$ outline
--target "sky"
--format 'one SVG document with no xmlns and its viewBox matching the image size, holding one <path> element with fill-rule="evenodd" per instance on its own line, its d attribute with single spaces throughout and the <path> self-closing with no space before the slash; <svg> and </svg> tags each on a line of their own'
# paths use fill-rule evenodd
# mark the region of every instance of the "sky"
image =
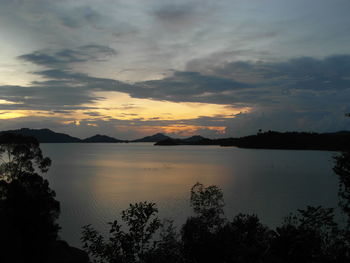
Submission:
<svg viewBox="0 0 350 263">
<path fill-rule="evenodd" d="M 177 137 L 183 137 L 199 134 L 210 138 L 233 137 L 254 134 L 259 130 L 331 132 L 350 129 L 350 120 L 344 116 L 350 109 L 350 2 L 346 0 L 186 0 L 0 0 L 0 130 L 23 128 L 46 128 L 83 138 L 99 133 L 122 139 L 132 139 L 161 132 Z"/>
</svg>

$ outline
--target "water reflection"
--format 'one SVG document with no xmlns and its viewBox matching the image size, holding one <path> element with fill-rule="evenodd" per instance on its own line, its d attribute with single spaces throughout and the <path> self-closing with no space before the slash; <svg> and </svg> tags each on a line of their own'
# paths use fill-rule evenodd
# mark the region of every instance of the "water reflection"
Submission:
<svg viewBox="0 0 350 263">
<path fill-rule="evenodd" d="M 239 212 L 257 213 L 263 222 L 271 225 L 279 223 L 282 217 L 295 210 L 310 205 L 336 206 L 337 179 L 332 172 L 332 153 L 316 151 L 293 151 L 251 150 L 210 146 L 194 146 L 158 147 L 143 143 L 138 144 L 42 144 L 44 155 L 50 156 L 53 162 L 48 178 L 60 201 L 62 210 L 60 222 L 63 228 L 62 237 L 68 240 L 74 245 L 79 246 L 80 227 L 86 224 L 93 224 L 101 231 L 105 230 L 106 223 L 117 217 L 123 209 L 127 208 L 129 203 L 147 200 L 158 203 L 161 217 L 172 217 L 180 225 L 190 213 L 188 198 L 190 187 L 198 181 L 206 185 L 215 184 L 221 187 L 224 191 L 226 203 L 226 212 L 229 218 Z"/>
</svg>

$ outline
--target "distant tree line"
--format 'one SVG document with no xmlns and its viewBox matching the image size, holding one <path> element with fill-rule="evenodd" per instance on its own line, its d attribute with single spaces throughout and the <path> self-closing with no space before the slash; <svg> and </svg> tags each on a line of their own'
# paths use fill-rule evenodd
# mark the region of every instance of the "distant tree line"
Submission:
<svg viewBox="0 0 350 263">
<path fill-rule="evenodd" d="M 293 149 L 316 150 L 323 150 L 342 151 L 346 150 L 350 148 L 350 132 L 324 133 L 320 134 L 311 132 L 282 132 L 269 131 L 265 132 L 260 132 L 256 135 L 253 135 L 230 140 L 230 139 L 224 141 L 221 145 L 226 146 L 232 145 L 244 148 L 252 148 L 275 149 Z"/>
<path fill-rule="evenodd" d="M 154 143 L 159 146 L 180 145 L 209 145 L 234 146 L 244 148 L 269 149 L 291 149 L 314 150 L 320 150 L 343 151 L 350 148 L 350 132 L 322 133 L 323 134 L 308 132 L 284 132 L 268 131 L 264 132 L 260 130 L 256 135 L 245 136 L 238 138 L 233 138 L 211 139 L 200 137 L 195 140 L 183 139 L 174 139 L 170 138 Z"/>
</svg>

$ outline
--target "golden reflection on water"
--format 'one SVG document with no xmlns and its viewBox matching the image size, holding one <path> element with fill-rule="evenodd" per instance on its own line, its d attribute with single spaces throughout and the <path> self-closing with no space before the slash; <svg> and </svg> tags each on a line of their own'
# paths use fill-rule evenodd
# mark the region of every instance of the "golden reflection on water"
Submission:
<svg viewBox="0 0 350 263">
<path fill-rule="evenodd" d="M 131 161 L 105 160 L 96 160 L 93 165 L 100 167 L 96 175 L 91 181 L 92 193 L 100 204 L 107 203 L 112 200 L 118 200 L 119 203 L 128 203 L 141 201 L 164 200 L 170 199 L 176 196 L 189 196 L 190 189 L 195 182 L 200 181 L 209 184 L 218 184 L 219 174 L 223 174 L 223 167 L 217 165 L 201 163 L 201 166 L 196 163 L 177 163 L 149 161 L 141 161 L 135 162 Z"/>
</svg>

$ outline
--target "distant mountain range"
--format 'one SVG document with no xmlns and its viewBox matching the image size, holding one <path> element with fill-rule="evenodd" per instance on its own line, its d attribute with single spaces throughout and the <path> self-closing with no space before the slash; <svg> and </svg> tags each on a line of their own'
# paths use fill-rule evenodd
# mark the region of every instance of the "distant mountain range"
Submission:
<svg viewBox="0 0 350 263">
<path fill-rule="evenodd" d="M 115 138 L 104 135 L 102 135 L 98 134 L 91 137 L 85 139 L 81 141 L 83 142 L 88 143 L 115 143 L 128 142 L 123 140 L 115 139 Z"/>
<path fill-rule="evenodd" d="M 171 138 L 163 134 L 159 133 L 139 139 L 131 141 L 117 139 L 109 136 L 103 135 L 98 134 L 88 138 L 82 139 L 75 137 L 62 133 L 58 133 L 53 131 L 49 129 L 37 129 L 21 128 L 23 129 L 9 130 L 5 131 L 1 131 L 0 134 L 8 133 L 12 133 L 35 137 L 40 143 L 115 143 L 138 142 L 158 142 L 169 138 Z"/>
<path fill-rule="evenodd" d="M 234 146 L 244 148 L 269 149 L 292 149 L 315 150 L 324 150 L 341 151 L 350 149 L 350 131 L 341 131 L 333 133 L 325 133 L 287 132 L 282 133 L 273 131 L 261 132 L 255 135 L 248 136 L 237 138 L 209 139 L 198 135 L 183 139 L 175 139 L 160 133 L 156 134 L 132 141 L 122 140 L 107 136 L 98 134 L 85 139 L 81 139 L 62 133 L 57 133 L 48 129 L 33 129 L 24 128 L 20 129 L 4 131 L 0 132 L 0 135 L 6 133 L 12 133 L 35 137 L 40 143 L 116 143 L 139 142 L 153 142 L 157 145 L 209 145 Z"/>
<path fill-rule="evenodd" d="M 170 139 L 170 137 L 165 135 L 161 133 L 156 133 L 158 134 L 155 134 L 151 136 L 147 136 L 143 138 L 131 141 L 132 142 L 158 142 L 168 139 Z"/>
<path fill-rule="evenodd" d="M 73 143 L 82 142 L 82 140 L 80 139 L 66 134 L 53 132 L 52 130 L 48 129 L 33 129 L 23 128 L 21 129 L 13 130 L 9 130 L 0 132 L 0 134 L 8 133 L 12 133 L 19 134 L 26 136 L 30 136 L 34 137 L 41 143 Z"/>
</svg>

